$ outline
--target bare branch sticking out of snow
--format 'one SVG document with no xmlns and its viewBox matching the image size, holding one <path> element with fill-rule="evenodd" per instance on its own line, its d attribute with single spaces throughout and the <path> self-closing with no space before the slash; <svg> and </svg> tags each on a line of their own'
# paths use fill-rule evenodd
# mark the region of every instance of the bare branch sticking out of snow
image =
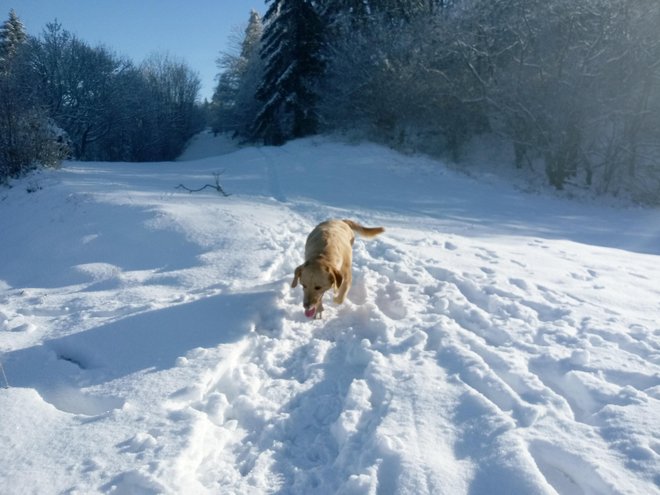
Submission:
<svg viewBox="0 0 660 495">
<path fill-rule="evenodd" d="M 230 194 L 225 192 L 224 188 L 221 185 L 219 179 L 221 173 L 215 173 L 213 174 L 215 182 L 213 185 L 209 184 L 206 184 L 200 188 L 194 189 L 189 188 L 181 183 L 175 188 L 185 190 L 191 193 L 195 192 L 199 192 L 204 190 L 208 188 L 215 189 L 219 193 L 225 197 L 231 196 Z"/>
</svg>

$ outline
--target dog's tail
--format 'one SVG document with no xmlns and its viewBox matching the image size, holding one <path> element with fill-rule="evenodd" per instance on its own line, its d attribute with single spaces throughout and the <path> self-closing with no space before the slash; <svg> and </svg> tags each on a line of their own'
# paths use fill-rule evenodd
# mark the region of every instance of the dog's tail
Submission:
<svg viewBox="0 0 660 495">
<path fill-rule="evenodd" d="M 386 230 L 382 227 L 365 227 L 356 222 L 350 220 L 344 219 L 343 221 L 355 232 L 363 236 L 368 238 L 373 237 L 384 232 Z"/>
</svg>

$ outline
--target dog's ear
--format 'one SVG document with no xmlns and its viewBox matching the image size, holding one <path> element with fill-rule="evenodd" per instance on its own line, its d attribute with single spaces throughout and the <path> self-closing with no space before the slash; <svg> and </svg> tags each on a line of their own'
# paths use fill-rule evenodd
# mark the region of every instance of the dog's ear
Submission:
<svg viewBox="0 0 660 495">
<path fill-rule="evenodd" d="M 331 280 L 333 280 L 335 287 L 335 289 L 339 289 L 343 282 L 343 277 L 339 271 L 333 268 L 330 269 L 330 274 Z"/>
<path fill-rule="evenodd" d="M 294 273 L 294 277 L 291 283 L 291 287 L 294 288 L 297 286 L 299 280 L 302 273 L 302 271 L 303 265 L 299 265 L 295 270 Z"/>
</svg>

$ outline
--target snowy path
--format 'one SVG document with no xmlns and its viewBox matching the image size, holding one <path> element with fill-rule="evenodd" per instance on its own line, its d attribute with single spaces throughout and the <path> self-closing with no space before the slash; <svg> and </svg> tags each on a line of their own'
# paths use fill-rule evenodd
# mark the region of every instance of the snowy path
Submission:
<svg viewBox="0 0 660 495">
<path fill-rule="evenodd" d="M 660 240 L 657 211 L 617 210 L 525 195 L 455 176 L 422 158 L 404 157 L 375 146 L 348 146 L 308 139 L 277 149 L 246 149 L 227 155 L 164 165 L 70 164 L 65 170 L 43 175 L 43 190 L 31 196 L 16 189 L 2 195 L 2 230 L 16 235 L 0 240 L 0 250 L 15 262 L 0 269 L 0 356 L 12 388 L 0 390 L 1 425 L 0 486 L 13 487 L 6 493 L 133 493 L 558 494 L 656 493 L 660 491 Z M 306 321 L 301 310 L 301 293 L 288 287 L 294 268 L 301 260 L 305 237 L 314 225 L 327 217 L 352 218 L 388 229 L 385 234 L 354 246 L 354 285 L 344 306 L 328 304 L 323 321 Z M 208 194 L 187 195 L 172 191 L 179 182 L 202 183 L 219 169 L 231 199 Z M 327 180 L 344 168 L 353 186 L 343 192 L 327 188 Z"/>
</svg>

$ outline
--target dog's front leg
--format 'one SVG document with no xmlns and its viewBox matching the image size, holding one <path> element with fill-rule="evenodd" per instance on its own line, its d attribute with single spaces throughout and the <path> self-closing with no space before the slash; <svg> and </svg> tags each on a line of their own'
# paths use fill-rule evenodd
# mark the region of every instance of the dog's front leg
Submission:
<svg viewBox="0 0 660 495">
<path fill-rule="evenodd" d="M 335 294 L 333 301 L 337 304 L 342 304 L 344 301 L 351 287 L 352 283 L 352 274 L 350 270 L 349 270 L 346 276 L 343 281 L 342 285 L 338 288 Z"/>
<path fill-rule="evenodd" d="M 314 317 L 314 319 L 323 319 L 322 314 L 324 310 L 323 303 L 323 301 L 321 300 L 318 307 L 317 311 Z"/>
</svg>

